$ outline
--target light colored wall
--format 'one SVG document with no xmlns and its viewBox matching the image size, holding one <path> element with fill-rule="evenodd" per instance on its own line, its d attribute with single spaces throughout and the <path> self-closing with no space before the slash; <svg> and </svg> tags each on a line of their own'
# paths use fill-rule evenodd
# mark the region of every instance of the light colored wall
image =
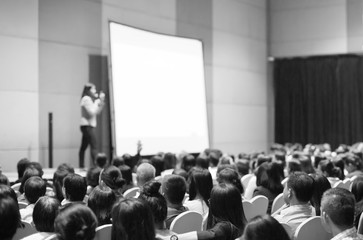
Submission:
<svg viewBox="0 0 363 240">
<path fill-rule="evenodd" d="M 17 161 L 24 157 L 26 157 L 34 161 L 38 160 L 39 150 L 39 127 L 38 118 L 39 108 L 38 89 L 39 85 L 38 64 L 38 0 L 4 0 L 0 2 L 0 92 L 0 107 L 2 110 L 1 116 L 0 165 L 3 170 L 16 169 Z"/>
<path fill-rule="evenodd" d="M 347 39 L 347 3 L 350 0 L 303 0 L 299 1 L 283 0 L 273 0 L 269 2 L 269 14 L 270 50 L 269 55 L 275 57 L 288 57 L 301 56 L 322 55 L 342 53 L 346 53 L 348 48 Z"/>
<path fill-rule="evenodd" d="M 213 29 L 212 96 L 213 122 L 212 129 L 214 146 L 231 153 L 248 152 L 258 150 L 266 150 L 269 145 L 267 123 L 268 110 L 267 89 L 267 43 L 266 0 L 227 0 L 223 1 L 215 0 L 213 4 Z"/>
</svg>

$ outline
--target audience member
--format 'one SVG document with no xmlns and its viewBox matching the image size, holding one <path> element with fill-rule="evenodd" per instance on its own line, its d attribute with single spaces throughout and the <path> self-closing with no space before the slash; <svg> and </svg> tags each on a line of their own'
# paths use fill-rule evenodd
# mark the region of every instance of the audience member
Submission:
<svg viewBox="0 0 363 240">
<path fill-rule="evenodd" d="M 141 199 L 133 198 L 126 198 L 116 203 L 112 210 L 112 231 L 111 240 L 155 240 L 155 235 L 154 222 L 151 210 L 148 204 Z"/>
<path fill-rule="evenodd" d="M 362 161 L 356 154 L 350 153 L 346 153 L 348 154 L 344 154 L 342 160 L 344 161 L 345 169 L 348 173 L 346 176 L 346 178 L 350 178 L 354 176 L 363 176 L 362 167 L 363 166 Z"/>
<path fill-rule="evenodd" d="M 248 240 L 290 240 L 290 238 L 283 226 L 275 219 L 269 215 L 265 215 L 263 216 L 259 216 L 255 217 L 249 221 L 245 228 L 243 236 L 239 239 Z"/>
<path fill-rule="evenodd" d="M 100 226 L 106 224 L 111 224 L 111 213 L 112 207 L 116 201 L 116 196 L 112 189 L 106 186 L 96 186 L 90 194 L 88 200 L 88 207 L 93 211 L 97 218 L 98 222 L 98 226 Z"/>
<path fill-rule="evenodd" d="M 132 171 L 130 167 L 126 165 L 120 165 L 118 168 L 120 169 L 122 176 L 122 177 L 125 181 L 125 184 L 122 189 L 122 193 L 123 193 L 127 190 L 132 188 L 135 187 L 133 180 Z"/>
<path fill-rule="evenodd" d="M 242 196 L 244 192 L 244 190 L 242 184 L 240 180 L 240 176 L 239 176 L 237 171 L 231 168 L 228 167 L 224 169 L 217 174 L 217 179 L 218 183 L 226 183 L 234 185 L 239 191 Z"/>
<path fill-rule="evenodd" d="M 355 202 L 354 195 L 346 189 L 340 188 L 333 188 L 326 191 L 323 195 L 321 203 L 321 209 L 322 223 L 325 229 L 333 235 L 332 240 L 346 240 L 350 240 L 363 239 L 363 238 L 357 235 L 357 230 L 354 226 L 354 216 Z"/>
<path fill-rule="evenodd" d="M 25 171 L 28 166 L 29 166 L 30 162 L 27 158 L 23 158 L 19 160 L 17 164 L 18 179 L 14 182 L 16 183 L 20 183 L 24 174 Z"/>
<path fill-rule="evenodd" d="M 84 204 L 84 199 L 86 195 L 87 189 L 87 185 L 85 179 L 81 176 L 77 174 L 68 174 L 64 179 L 63 181 L 64 197 L 65 198 L 61 203 L 62 206 L 64 206 L 75 203 Z"/>
<path fill-rule="evenodd" d="M 314 180 L 307 174 L 303 172 L 295 172 L 290 175 L 288 179 L 287 183 L 284 189 L 284 198 L 286 205 L 274 213 L 272 216 L 281 223 L 285 223 L 289 225 L 291 229 L 290 237 L 292 237 L 297 227 L 305 220 L 312 216 L 315 216 L 315 209 L 311 206 L 309 202 L 313 194 Z"/>
<path fill-rule="evenodd" d="M 124 186 L 125 182 L 125 181 L 122 177 L 122 175 L 120 169 L 114 166 L 109 166 L 109 167 L 103 170 L 100 175 L 100 185 L 106 184 L 105 185 L 112 189 L 118 199 L 121 198 L 123 198 L 122 191 L 122 187 Z"/>
<path fill-rule="evenodd" d="M 44 196 L 39 198 L 34 207 L 33 214 L 33 221 L 35 228 L 38 232 L 27 237 L 21 240 L 41 240 L 45 239 L 53 234 L 54 234 L 54 225 L 55 219 L 59 211 L 60 203 L 57 199 L 48 196 Z"/>
<path fill-rule="evenodd" d="M 219 159 L 220 157 L 218 153 L 214 152 L 210 152 L 208 156 L 209 162 L 209 167 L 208 169 L 210 172 L 213 180 L 216 180 L 217 178 L 217 168 L 219 163 Z"/>
<path fill-rule="evenodd" d="M 142 163 L 137 167 L 136 174 L 137 185 L 141 188 L 145 183 L 155 178 L 155 171 L 156 173 L 155 167 L 148 163 Z"/>
<path fill-rule="evenodd" d="M 359 176 L 354 179 L 352 184 L 351 191 L 353 194 L 355 198 L 356 203 L 355 206 L 355 227 L 358 228 L 358 225 L 360 217 L 363 211 L 363 176 Z"/>
<path fill-rule="evenodd" d="M 0 184 L 0 197 L 10 197 L 14 199 L 15 201 L 16 203 L 17 201 L 17 197 L 16 193 L 10 186 L 6 185 Z"/>
<path fill-rule="evenodd" d="M 333 162 L 330 160 L 323 160 L 319 162 L 318 166 L 318 170 L 327 178 L 330 183 L 331 186 L 333 187 L 336 182 L 340 181 L 340 175 L 342 174 L 339 168 L 334 166 Z"/>
<path fill-rule="evenodd" d="M 1 195 L 0 198 L 0 239 L 5 240 L 11 240 L 16 232 L 18 227 L 22 224 L 21 223 L 19 209 L 17 201 L 12 198 L 11 196 L 7 195 Z"/>
<path fill-rule="evenodd" d="M 37 200 L 41 197 L 45 195 L 46 191 L 46 184 L 44 180 L 39 177 L 35 176 L 37 177 L 31 177 L 25 182 L 24 189 L 24 194 L 25 198 L 29 204 L 26 208 L 20 209 L 20 211 L 21 219 L 30 223 L 32 222 L 32 218 L 34 206 Z"/>
<path fill-rule="evenodd" d="M 160 156 L 156 155 L 152 157 L 151 156 L 150 162 L 153 167 L 154 165 L 155 171 L 155 177 L 159 176 L 162 174 L 160 173 L 164 171 L 164 159 Z"/>
<path fill-rule="evenodd" d="M 76 204 L 70 204 L 68 205 L 60 211 L 55 220 L 54 227 L 55 232 L 58 236 L 58 240 L 93 240 L 95 236 L 95 230 L 97 226 L 97 219 L 96 217 L 90 208 L 84 205 L 75 203 Z"/>
<path fill-rule="evenodd" d="M 96 157 L 96 166 L 100 167 L 102 169 L 106 167 L 107 167 L 108 163 L 107 155 L 104 153 L 98 153 Z"/>
<path fill-rule="evenodd" d="M 237 168 L 239 174 L 242 178 L 245 175 L 249 174 L 249 169 L 250 171 L 249 164 L 249 160 L 243 159 L 238 159 L 235 164 Z"/>
<path fill-rule="evenodd" d="M 311 205 L 315 208 L 315 212 L 316 216 L 320 216 L 321 214 L 320 210 L 321 204 L 321 199 L 325 191 L 331 188 L 331 185 L 327 178 L 324 175 L 315 173 L 313 174 L 308 174 L 313 178 L 314 182 L 314 189 L 313 194 L 310 200 Z"/>
<path fill-rule="evenodd" d="M 267 213 L 270 214 L 271 210 L 272 204 L 277 195 L 278 195 L 283 192 L 283 187 L 281 183 L 282 179 L 279 166 L 278 163 L 274 162 L 265 162 L 259 166 L 256 172 L 256 185 L 257 187 L 253 194 L 253 198 L 255 196 L 261 195 L 267 197 L 269 201 Z"/>
<path fill-rule="evenodd" d="M 162 238 L 169 237 L 175 233 L 166 228 L 165 222 L 167 215 L 167 203 L 165 199 L 160 192 L 161 183 L 157 181 L 150 181 L 145 183 L 140 193 L 139 198 L 143 199 L 150 206 L 154 220 L 155 226 L 156 238 Z"/>
<path fill-rule="evenodd" d="M 196 166 L 196 160 L 194 156 L 190 154 L 188 154 L 182 157 L 181 168 L 185 170 L 188 173 L 190 169 Z"/>
<path fill-rule="evenodd" d="M 34 167 L 28 167 L 25 171 L 22 179 L 21 184 L 19 188 L 19 191 L 22 195 L 24 192 L 24 185 L 27 180 L 31 177 L 36 176 L 41 177 L 41 172 L 39 172 L 39 170 Z M 24 199 L 22 196 L 20 199 L 17 199 L 20 201 Z"/>
<path fill-rule="evenodd" d="M 209 211 L 209 205 L 208 201 L 210 198 L 210 194 L 213 187 L 213 182 L 212 177 L 210 173 L 207 169 L 203 169 L 195 167 L 190 170 L 188 179 L 189 191 L 189 201 L 184 202 L 184 206 L 190 210 L 190 211 L 194 211 L 200 213 L 203 217 L 204 222 L 206 223 Z"/>
<path fill-rule="evenodd" d="M 176 175 L 168 175 L 163 178 L 162 184 L 162 188 L 161 190 L 167 202 L 168 210 L 167 212 L 166 225 L 167 228 L 170 229 L 170 225 L 173 220 L 177 216 L 181 213 L 188 210 L 187 208 L 183 206 L 183 201 L 186 191 L 186 182 L 184 178 L 180 176 Z"/>
<path fill-rule="evenodd" d="M 93 189 L 97 186 L 98 186 L 99 182 L 100 175 L 102 168 L 98 167 L 93 167 L 89 169 L 88 170 L 86 175 L 87 189 L 87 195 L 89 195 Z"/>
<path fill-rule="evenodd" d="M 0 184 L 11 186 L 10 185 L 9 179 L 5 175 L 1 173 L 1 170 L 0 173 Z"/>
<path fill-rule="evenodd" d="M 188 177 L 188 173 L 183 169 L 174 169 L 172 173 L 172 174 L 182 176 L 187 182 Z"/>
<path fill-rule="evenodd" d="M 63 181 L 66 176 L 71 173 L 74 173 L 74 169 L 71 165 L 64 163 L 59 165 L 53 175 L 53 189 L 55 196 L 61 203 L 63 200 L 64 199 L 62 190 L 63 186 Z"/>
</svg>

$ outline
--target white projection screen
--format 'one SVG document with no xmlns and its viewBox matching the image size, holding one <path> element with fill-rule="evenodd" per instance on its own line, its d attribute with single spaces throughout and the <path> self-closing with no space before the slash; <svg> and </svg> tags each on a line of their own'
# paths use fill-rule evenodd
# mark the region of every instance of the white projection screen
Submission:
<svg viewBox="0 0 363 240">
<path fill-rule="evenodd" d="M 200 152 L 209 147 L 209 142 L 206 99 L 202 42 L 198 40 L 178 37 L 155 33 L 119 24 L 111 21 L 109 26 L 110 34 L 111 68 L 112 79 L 110 86 L 111 92 L 114 144 L 117 156 L 125 153 L 134 154 L 137 148 L 137 142 L 142 141 L 142 155 L 152 155 L 161 151 L 177 153 L 184 151 L 191 153 Z"/>
</svg>

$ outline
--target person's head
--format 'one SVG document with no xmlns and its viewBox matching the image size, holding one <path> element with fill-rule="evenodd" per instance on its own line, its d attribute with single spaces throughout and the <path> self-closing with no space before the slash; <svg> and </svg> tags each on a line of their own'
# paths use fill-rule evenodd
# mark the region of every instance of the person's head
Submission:
<svg viewBox="0 0 363 240">
<path fill-rule="evenodd" d="M 287 161 L 287 171 L 289 175 L 295 172 L 300 172 L 301 170 L 301 165 L 300 161 L 299 161 L 295 159 L 290 159 L 292 160 Z"/>
<path fill-rule="evenodd" d="M 168 205 L 171 204 L 182 205 L 182 202 L 184 198 L 186 191 L 186 182 L 184 178 L 178 175 L 168 175 L 163 178 L 162 183 L 162 191 L 168 203 Z"/>
<path fill-rule="evenodd" d="M 63 183 L 63 185 L 65 198 L 71 201 L 83 201 L 87 191 L 87 184 L 85 179 L 81 176 L 77 174 L 69 174 L 64 178 Z"/>
<path fill-rule="evenodd" d="M 256 173 L 256 184 L 257 186 L 261 186 L 269 190 L 273 193 L 277 194 L 282 192 L 283 191 L 283 187 L 281 183 L 282 179 L 279 166 L 278 163 L 274 162 L 265 162 L 258 167 Z"/>
<path fill-rule="evenodd" d="M 24 186 L 26 181 L 31 177 L 36 176 L 41 177 L 42 175 L 40 171 L 39 173 L 39 170 L 34 167 L 28 167 L 25 171 L 22 179 L 21 184 L 19 188 L 19 192 L 22 193 L 24 193 Z"/>
<path fill-rule="evenodd" d="M 17 164 L 18 179 L 21 180 L 21 177 L 22 179 L 24 173 L 30 162 L 27 158 L 23 158 L 19 160 Z"/>
<path fill-rule="evenodd" d="M 287 181 L 287 183 L 284 189 L 284 198 L 285 202 L 291 204 L 289 205 L 305 204 L 309 202 L 313 194 L 314 182 L 314 181 L 309 175 L 304 172 L 293 172 L 289 177 Z"/>
<path fill-rule="evenodd" d="M 129 240 L 155 240 L 155 234 L 154 223 L 152 213 L 148 204 L 142 200 L 137 198 L 127 198 L 122 200 L 115 204 L 112 210 L 112 220 L 113 218 L 111 239 L 114 240 L 122 239 Z"/>
<path fill-rule="evenodd" d="M 39 198 L 37 202 L 35 204 L 33 212 L 33 222 L 37 231 L 40 232 L 54 232 L 54 222 L 58 212 L 60 206 L 60 202 L 55 198 L 53 198 L 48 196 L 44 196 Z"/>
<path fill-rule="evenodd" d="M 123 159 L 124 163 L 124 164 L 128 165 L 131 169 L 134 169 L 135 164 L 136 164 L 133 158 L 130 154 L 126 153 L 122 155 L 121 158 Z"/>
<path fill-rule="evenodd" d="M 17 196 L 15 192 L 10 186 L 6 185 L 0 184 L 0 198 L 6 197 L 10 197 L 14 199 L 14 201 L 18 202 L 17 201 Z"/>
<path fill-rule="evenodd" d="M 125 181 L 122 177 L 122 175 L 120 169 L 114 166 L 109 166 L 108 168 L 104 169 L 100 175 L 100 180 L 105 184 L 112 189 L 112 190 L 117 191 L 121 190 L 125 183 Z"/>
<path fill-rule="evenodd" d="M 176 167 L 177 159 L 175 154 L 170 152 L 166 152 L 168 153 L 163 154 L 163 161 L 165 165 L 164 164 L 164 169 L 174 169 Z"/>
<path fill-rule="evenodd" d="M 244 213 L 241 195 L 238 189 L 234 185 L 222 183 L 215 186 L 214 187 L 211 192 L 210 205 L 210 212 L 215 220 L 218 222 L 221 221 L 226 221 L 230 222 L 239 229 L 242 234 L 246 223 L 246 219 Z"/>
<path fill-rule="evenodd" d="M 55 197 L 61 202 L 64 198 L 62 190 L 63 186 L 63 181 L 65 177 L 69 174 L 74 174 L 74 170 L 73 168 L 69 168 L 69 165 L 60 165 L 53 175 L 53 190 L 55 194 Z"/>
<path fill-rule="evenodd" d="M 140 192 L 139 198 L 143 199 L 150 207 L 153 214 L 156 229 L 157 228 L 162 229 L 163 225 L 164 222 L 167 216 L 167 203 L 165 199 L 161 194 L 159 190 L 160 190 L 161 183 L 157 181 L 148 181 L 143 187 Z"/>
<path fill-rule="evenodd" d="M 97 97 L 97 90 L 95 85 L 91 83 L 86 83 L 84 86 L 81 97 L 88 96 L 92 98 L 92 99 L 96 99 Z"/>
<path fill-rule="evenodd" d="M 239 190 L 240 194 L 244 194 L 244 190 L 237 171 L 231 168 L 226 168 L 224 169 L 218 173 L 217 178 L 218 183 L 228 183 L 233 185 Z"/>
<path fill-rule="evenodd" d="M 160 176 L 162 171 L 164 171 L 164 159 L 160 156 L 156 155 L 154 156 L 150 159 L 151 166 L 152 165 L 153 165 L 156 171 L 155 172 L 155 176 Z"/>
<path fill-rule="evenodd" d="M 321 210 L 322 222 L 324 227 L 328 232 L 332 232 L 331 229 L 334 228 L 339 228 L 340 232 L 352 227 L 354 223 L 354 218 L 355 202 L 354 195 L 349 191 L 345 189 L 341 188 L 331 188 L 324 193 L 322 198 L 321 205 Z"/>
<path fill-rule="evenodd" d="M 346 153 L 348 154 L 344 154 L 342 159 L 343 159 L 345 167 L 345 168 L 348 172 L 349 173 L 353 172 L 357 170 L 362 170 L 362 160 L 356 154 L 350 153 Z"/>
<path fill-rule="evenodd" d="M 10 185 L 9 179 L 8 179 L 6 175 L 5 175 L 0 172 L 0 184 L 9 185 Z"/>
<path fill-rule="evenodd" d="M 43 175 L 44 174 L 42 165 L 38 162 L 33 162 L 35 161 L 31 162 L 30 162 L 28 167 L 34 168 L 38 170 L 41 178 Z"/>
<path fill-rule="evenodd" d="M 189 172 L 190 169 L 196 166 L 196 160 L 194 156 L 190 154 L 188 154 L 182 157 L 182 159 L 181 168 L 185 170 L 187 172 Z"/>
<path fill-rule="evenodd" d="M 148 163 L 142 163 L 137 167 L 136 174 L 137 185 L 140 187 L 141 187 L 147 182 L 154 179 L 155 178 L 155 174 L 156 172 L 155 167 Z"/>
<path fill-rule="evenodd" d="M 209 165 L 209 158 L 208 160 L 207 156 L 203 155 L 199 155 L 196 159 L 196 167 L 204 169 L 208 169 Z"/>
<path fill-rule="evenodd" d="M 356 202 L 359 202 L 363 200 L 363 177 L 361 176 L 359 176 L 353 180 L 351 191 L 355 197 Z"/>
<path fill-rule="evenodd" d="M 197 168 L 193 168 L 189 173 L 188 181 L 189 185 L 189 199 L 192 200 L 196 199 L 197 196 L 201 197 L 206 204 L 209 205 L 208 201 L 210 198 L 210 194 L 213 187 L 213 182 L 212 177 L 210 173 L 207 169 Z"/>
<path fill-rule="evenodd" d="M 324 176 L 329 177 L 340 177 L 341 173 L 340 169 L 339 168 L 334 166 L 333 162 L 329 160 L 323 160 L 319 162 L 318 166 L 318 170 L 320 170 Z"/>
<path fill-rule="evenodd" d="M 188 173 L 183 169 L 174 169 L 172 173 L 173 174 L 181 176 L 187 180 L 188 178 Z"/>
<path fill-rule="evenodd" d="M 105 168 L 107 164 L 107 155 L 104 153 L 98 153 L 96 157 L 96 165 L 101 168 Z"/>
<path fill-rule="evenodd" d="M 122 166 L 120 165 L 125 165 L 125 160 L 121 157 L 115 157 L 112 161 L 112 165 L 116 166 L 117 167 Z"/>
<path fill-rule="evenodd" d="M 35 177 L 31 177 L 25 182 L 24 189 L 24 193 L 25 197 L 28 201 L 30 204 L 34 204 L 39 198 L 45 195 L 46 191 L 46 182 L 42 179 L 40 177 L 34 176 Z"/>
<path fill-rule="evenodd" d="M 243 237 L 242 239 L 247 240 L 290 240 L 290 238 L 288 234 L 282 225 L 274 218 L 267 214 L 263 216 L 259 216 L 255 217 L 249 221 L 245 228 L 244 232 Z"/>
<path fill-rule="evenodd" d="M 218 153 L 214 152 L 210 152 L 208 156 L 210 166 L 212 167 L 216 167 L 218 165 L 220 156 L 219 155 Z"/>
<path fill-rule="evenodd" d="M 314 182 L 314 189 L 313 194 L 310 200 L 311 203 L 315 210 L 317 216 L 320 216 L 320 205 L 322 196 L 325 191 L 331 188 L 331 185 L 329 181 L 324 175 L 315 173 L 313 174 L 309 174 L 309 176 L 313 178 Z"/>
<path fill-rule="evenodd" d="M 95 236 L 95 230 L 97 226 L 97 219 L 96 217 L 90 208 L 84 205 L 80 204 L 70 204 L 60 211 L 55 220 L 54 227 L 55 232 L 57 235 L 59 240 L 93 240 Z"/>
<path fill-rule="evenodd" d="M 249 160 L 243 159 L 238 159 L 235 164 L 237 168 L 239 175 L 242 176 L 249 174 L 250 167 L 249 164 Z"/>
<path fill-rule="evenodd" d="M 88 205 L 95 214 L 97 218 L 98 222 L 99 225 L 108 224 L 112 223 L 111 222 L 110 217 L 111 219 L 111 210 L 113 205 L 116 201 L 116 196 L 112 189 L 106 186 L 96 186 L 92 191 L 89 196 L 88 201 Z"/>
<path fill-rule="evenodd" d="M 312 164 L 312 162 L 310 156 L 304 155 L 300 155 L 302 156 L 299 156 L 298 160 L 300 161 L 301 171 L 302 171 L 308 174 L 316 172 L 315 171 L 315 170 Z"/>
<path fill-rule="evenodd" d="M 88 170 L 86 176 L 86 181 L 88 186 L 95 187 L 99 184 L 99 180 L 100 174 L 102 169 L 99 167 L 93 167 Z"/>
<path fill-rule="evenodd" d="M 5 196 L 0 196 L 0 239 L 7 240 L 11 240 L 15 233 L 16 233 L 17 229 L 21 222 L 20 217 L 19 209 L 17 201 L 8 195 L 9 196 L 3 195 Z"/>
<path fill-rule="evenodd" d="M 120 165 L 118 168 L 120 169 L 122 176 L 122 177 L 125 181 L 127 185 L 129 185 L 133 183 L 132 170 L 128 165 Z"/>
</svg>

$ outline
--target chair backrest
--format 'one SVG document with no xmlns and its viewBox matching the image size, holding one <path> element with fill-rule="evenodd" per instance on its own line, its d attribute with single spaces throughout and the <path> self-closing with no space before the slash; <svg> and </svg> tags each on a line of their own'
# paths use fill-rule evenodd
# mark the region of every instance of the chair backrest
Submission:
<svg viewBox="0 0 363 240">
<path fill-rule="evenodd" d="M 361 214 L 359 220 L 357 231 L 357 233 L 362 234 L 363 234 L 363 214 Z"/>
<path fill-rule="evenodd" d="M 349 191 L 350 191 L 351 181 L 348 177 L 347 179 L 344 179 L 343 182 L 343 188 Z"/>
<path fill-rule="evenodd" d="M 242 202 L 245 215 L 247 221 L 248 221 L 254 217 L 257 216 L 261 215 L 265 215 L 267 213 L 268 203 L 268 198 L 264 196 L 261 195 L 253 197 L 251 200 L 243 200 Z"/>
<path fill-rule="evenodd" d="M 131 188 L 125 191 L 123 195 L 124 195 L 125 198 L 134 198 L 139 192 L 140 188 L 138 187 L 135 187 Z"/>
<path fill-rule="evenodd" d="M 300 224 L 297 228 L 294 235 L 294 239 L 297 240 L 328 240 L 332 238 L 332 234 L 327 232 L 323 227 L 322 225 L 321 218 L 320 216 L 315 216 L 308 219 L 307 219 Z"/>
<path fill-rule="evenodd" d="M 251 174 L 247 174 L 245 175 L 241 178 L 241 182 L 243 186 L 244 190 L 245 188 L 246 190 L 248 183 L 253 176 L 254 175 L 252 172 Z"/>
<path fill-rule="evenodd" d="M 17 230 L 15 234 L 12 239 L 13 240 L 18 240 L 28 236 L 32 234 L 37 233 L 36 229 L 29 223 L 24 221 L 22 221 L 22 223 L 23 227 L 17 229 Z"/>
<path fill-rule="evenodd" d="M 271 214 L 273 213 L 282 207 L 285 203 L 283 195 L 283 193 L 281 193 L 277 196 L 276 196 L 272 204 L 271 210 Z"/>
<path fill-rule="evenodd" d="M 27 207 L 28 205 L 28 203 L 22 202 L 18 202 L 19 209 L 23 209 Z"/>
<path fill-rule="evenodd" d="M 288 178 L 289 177 L 287 177 L 285 178 L 281 181 L 281 183 L 283 186 L 284 188 L 286 184 L 287 184 Z"/>
<path fill-rule="evenodd" d="M 202 229 L 203 216 L 200 214 L 196 212 L 192 211 L 187 211 L 178 215 L 172 222 L 170 226 L 170 230 L 176 233 L 180 234 L 195 231 L 201 231 Z"/>
<path fill-rule="evenodd" d="M 44 239 L 45 240 L 57 240 L 58 238 L 57 239 L 57 234 L 53 234 Z"/>
<path fill-rule="evenodd" d="M 15 191 L 19 191 L 19 189 L 21 185 L 20 181 L 19 183 L 16 183 L 11 186 L 11 188 Z"/>
<path fill-rule="evenodd" d="M 103 225 L 96 228 L 96 234 L 94 240 L 111 240 L 111 236 L 112 224 L 105 224 L 107 225 Z"/>
</svg>

